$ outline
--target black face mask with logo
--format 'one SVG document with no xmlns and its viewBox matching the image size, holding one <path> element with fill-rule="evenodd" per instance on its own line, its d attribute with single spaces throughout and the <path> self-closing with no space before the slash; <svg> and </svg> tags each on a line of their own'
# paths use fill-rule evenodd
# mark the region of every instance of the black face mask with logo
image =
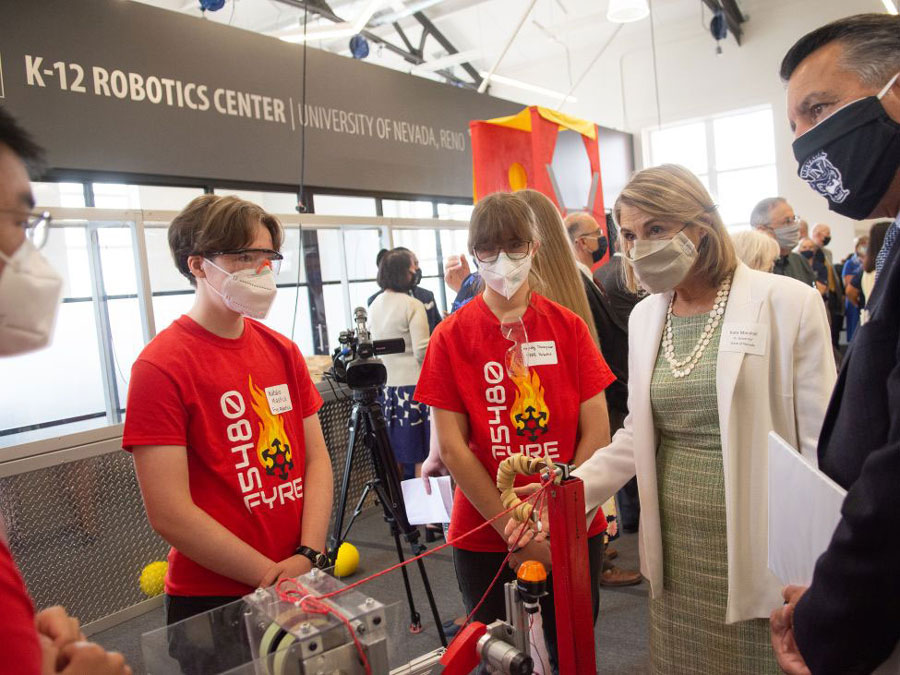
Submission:
<svg viewBox="0 0 900 675">
<path fill-rule="evenodd" d="M 411 281 L 411 288 L 417 287 L 421 283 L 422 277 L 422 272 L 421 268 L 417 268 L 413 274 Z"/>
<path fill-rule="evenodd" d="M 829 209 L 847 217 L 859 220 L 869 216 L 886 193 L 900 166 L 900 124 L 889 117 L 880 100 L 897 79 L 898 72 L 878 95 L 860 99 L 843 107 L 796 139 L 793 144 L 794 155 L 799 164 L 798 175 L 815 190 L 828 199 Z"/>
</svg>

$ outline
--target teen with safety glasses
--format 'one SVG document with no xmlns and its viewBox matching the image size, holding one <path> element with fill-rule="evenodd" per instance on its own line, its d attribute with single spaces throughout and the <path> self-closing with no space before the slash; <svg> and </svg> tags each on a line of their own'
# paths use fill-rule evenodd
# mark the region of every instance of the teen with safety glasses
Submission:
<svg viewBox="0 0 900 675">
<path fill-rule="evenodd" d="M 534 212 L 520 196 L 498 192 L 479 201 L 472 214 L 468 240 L 469 252 L 476 258 L 484 289 L 475 299 L 441 322 L 431 337 L 414 398 L 432 406 L 441 457 L 457 485 L 449 533 L 460 590 L 467 612 L 471 613 L 484 595 L 485 599 L 473 619 L 487 623 L 505 616 L 503 584 L 515 577 L 514 569 L 527 559 L 541 560 L 549 569 L 550 557 L 547 541 L 532 543 L 515 553 L 492 589 L 486 592 L 509 551 L 502 535 L 508 516 L 473 534 L 465 534 L 503 511 L 495 480 L 500 461 L 515 453 L 549 457 L 555 461 L 579 464 L 610 440 L 604 390 L 614 379 L 584 321 L 571 311 L 539 294 L 543 284 L 531 264 L 541 244 Z M 551 659 L 555 664 L 555 624 L 552 593 L 542 601 L 544 633 Z M 595 535 L 605 530 L 605 519 L 600 518 L 588 534 Z M 577 283 L 577 270 L 571 260 L 571 272 Z"/>
<path fill-rule="evenodd" d="M 237 599 L 255 588 L 308 572 L 313 565 L 325 566 L 324 549 L 332 502 L 332 470 L 317 414 L 322 402 L 296 344 L 255 320 L 265 318 L 276 294 L 275 276 L 281 264 L 282 228 L 277 220 L 256 205 L 237 198 L 206 195 L 193 200 L 172 222 L 167 233 L 176 268 L 197 288 L 193 308 L 157 335 L 135 362 L 130 383 L 123 447 L 131 452 L 151 525 L 172 546 L 165 586 L 168 624 Z"/>
</svg>

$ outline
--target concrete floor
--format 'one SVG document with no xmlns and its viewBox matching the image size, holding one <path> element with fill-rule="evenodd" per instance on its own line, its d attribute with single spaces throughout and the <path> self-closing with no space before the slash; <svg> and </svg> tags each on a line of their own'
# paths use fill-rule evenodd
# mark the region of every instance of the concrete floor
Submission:
<svg viewBox="0 0 900 675">
<path fill-rule="evenodd" d="M 638 586 L 623 588 L 602 588 L 600 617 L 594 630 L 599 674 L 622 675 L 647 672 L 648 586 L 645 582 Z M 416 565 L 409 568 L 417 608 L 422 616 L 423 631 L 415 636 L 407 631 L 408 616 L 400 573 L 396 572 L 374 580 L 366 585 L 366 593 L 385 603 L 399 602 L 391 635 L 392 647 L 403 661 L 436 648 L 440 644 Z M 348 539 L 359 548 L 361 556 L 360 571 L 349 580 L 354 580 L 396 563 L 396 552 L 379 509 L 371 509 L 364 513 L 354 525 Z M 95 635 L 91 638 L 107 648 L 120 651 L 125 654 L 136 675 L 146 673 L 141 652 L 141 635 L 164 626 L 164 614 L 160 608 Z M 446 621 L 463 613 L 450 551 L 445 549 L 425 558 L 426 568 L 442 619 Z M 638 566 L 637 534 L 623 534 L 613 545 L 620 553 L 614 564 L 624 568 L 634 569 Z M 442 541 L 428 547 L 438 546 Z"/>
</svg>

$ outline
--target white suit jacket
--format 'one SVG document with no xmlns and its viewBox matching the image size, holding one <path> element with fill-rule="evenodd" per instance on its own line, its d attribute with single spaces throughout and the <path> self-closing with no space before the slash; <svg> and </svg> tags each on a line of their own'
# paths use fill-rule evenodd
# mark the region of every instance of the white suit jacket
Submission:
<svg viewBox="0 0 900 675">
<path fill-rule="evenodd" d="M 774 430 L 815 463 L 818 436 L 837 375 L 824 303 L 816 290 L 788 277 L 754 271 L 739 262 L 724 315 L 717 362 L 716 385 L 725 481 L 728 575 L 727 623 L 768 616 L 773 608 L 782 605 L 781 585 L 767 567 L 768 467 L 767 434 Z M 663 557 L 657 479 L 656 456 L 658 441 L 650 400 L 650 386 L 671 293 L 651 295 L 636 306 L 629 321 L 629 415 L 608 446 L 599 450 L 574 473 L 584 481 L 586 506 L 589 512 L 602 504 L 636 474 L 641 502 L 640 541 L 641 571 L 651 584 L 651 594 L 656 598 L 663 590 Z M 726 339 L 739 327 L 750 340 Z M 738 342 L 749 342 L 749 347 L 734 346 Z"/>
</svg>

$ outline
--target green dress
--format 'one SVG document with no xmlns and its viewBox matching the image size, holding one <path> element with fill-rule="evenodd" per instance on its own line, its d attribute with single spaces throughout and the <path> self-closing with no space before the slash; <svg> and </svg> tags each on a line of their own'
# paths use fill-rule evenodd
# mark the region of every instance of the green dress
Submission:
<svg viewBox="0 0 900 675">
<path fill-rule="evenodd" d="M 725 625 L 727 597 L 727 544 L 724 475 L 716 389 L 716 361 L 721 330 L 720 324 L 692 372 L 685 378 L 675 379 L 660 347 L 651 382 L 651 400 L 655 426 L 658 431 L 657 472 L 663 551 L 664 590 L 650 605 L 650 644 L 652 668 L 654 673 L 727 674 L 779 673 L 770 644 L 768 620 L 760 619 Z M 694 347 L 709 316 L 705 313 L 691 317 L 672 317 L 675 358 L 682 361 Z"/>
</svg>

